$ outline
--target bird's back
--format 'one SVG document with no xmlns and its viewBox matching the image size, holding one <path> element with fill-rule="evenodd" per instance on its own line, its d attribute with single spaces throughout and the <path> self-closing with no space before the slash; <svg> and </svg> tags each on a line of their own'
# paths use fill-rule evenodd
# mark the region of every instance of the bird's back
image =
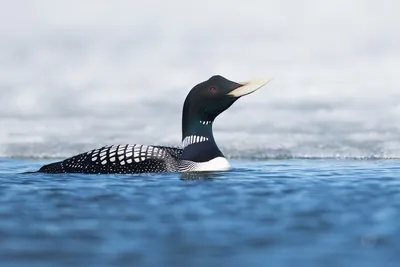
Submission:
<svg viewBox="0 0 400 267">
<path fill-rule="evenodd" d="M 174 172 L 178 170 L 178 159 L 182 153 L 182 149 L 172 147 L 160 146 L 154 146 L 136 145 L 118 145 L 106 146 L 68 158 L 64 160 L 46 165 L 40 168 L 39 172 L 48 173 L 75 173 L 98 174 L 110 174 L 114 173 L 118 174 L 141 173 Z"/>
</svg>

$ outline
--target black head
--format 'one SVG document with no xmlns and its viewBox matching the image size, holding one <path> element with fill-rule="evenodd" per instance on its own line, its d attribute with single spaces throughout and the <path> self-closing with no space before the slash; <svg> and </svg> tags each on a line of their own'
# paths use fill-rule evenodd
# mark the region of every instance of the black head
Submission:
<svg viewBox="0 0 400 267">
<path fill-rule="evenodd" d="M 241 84 L 230 81 L 221 76 L 213 76 L 208 80 L 196 85 L 189 93 L 184 103 L 183 113 L 183 117 L 187 116 L 190 118 L 205 121 L 212 121 L 221 113 L 232 105 L 238 98 L 229 95 L 230 92 L 242 86 Z"/>
<path fill-rule="evenodd" d="M 197 123 L 200 121 L 205 121 L 212 122 L 220 114 L 228 108 L 238 99 L 243 96 L 253 92 L 266 84 L 270 80 L 264 80 L 245 83 L 237 83 L 229 80 L 221 76 L 217 75 L 195 86 L 189 93 L 185 100 L 183 110 L 182 125 L 183 131 L 191 125 Z"/>
</svg>

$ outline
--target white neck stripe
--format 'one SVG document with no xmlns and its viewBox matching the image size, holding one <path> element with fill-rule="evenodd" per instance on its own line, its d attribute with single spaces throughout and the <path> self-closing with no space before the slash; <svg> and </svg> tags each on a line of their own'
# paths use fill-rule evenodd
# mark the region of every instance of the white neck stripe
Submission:
<svg viewBox="0 0 400 267">
<path fill-rule="evenodd" d="M 183 141 L 182 142 L 183 147 L 185 148 L 190 145 L 193 144 L 208 141 L 209 139 L 207 137 L 194 135 L 190 135 L 190 136 L 185 137 Z"/>
</svg>

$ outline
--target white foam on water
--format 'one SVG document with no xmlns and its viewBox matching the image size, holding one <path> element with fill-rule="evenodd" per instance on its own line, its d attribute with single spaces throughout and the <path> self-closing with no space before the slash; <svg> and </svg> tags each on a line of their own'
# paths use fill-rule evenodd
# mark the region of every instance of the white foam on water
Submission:
<svg viewBox="0 0 400 267">
<path fill-rule="evenodd" d="M 315 0 L 298 2 L 294 0 L 233 2 L 228 0 L 191 3 L 181 0 L 163 2 L 147 1 L 73 1 L 61 2 L 39 0 L 14 2 L 9 1 L 0 13 L 0 156 L 28 156 L 63 157 L 107 144 L 131 143 L 180 145 L 182 104 L 187 93 L 193 86 L 215 74 L 220 74 L 232 80 L 239 81 L 261 78 L 275 78 L 265 88 L 241 99 L 217 119 L 214 126 L 217 141 L 228 155 L 268 156 L 281 155 L 320 157 L 344 156 L 353 157 L 400 157 L 400 34 L 400 1 L 336 1 L 328 3 Z"/>
</svg>

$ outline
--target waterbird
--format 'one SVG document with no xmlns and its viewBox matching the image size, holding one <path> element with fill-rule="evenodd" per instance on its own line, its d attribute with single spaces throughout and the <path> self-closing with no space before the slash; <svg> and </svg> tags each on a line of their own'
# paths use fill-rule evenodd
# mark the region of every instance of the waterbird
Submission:
<svg viewBox="0 0 400 267">
<path fill-rule="evenodd" d="M 182 148 L 154 145 L 145 145 L 133 144 L 104 146 L 66 159 L 61 161 L 48 164 L 40 168 L 37 172 L 46 173 L 74 173 L 97 174 L 122 174 L 145 173 L 176 172 L 192 172 L 225 171 L 230 170 L 231 166 L 215 142 L 212 129 L 215 118 L 227 109 L 237 100 L 243 96 L 250 94 L 267 84 L 271 79 L 254 80 L 249 82 L 236 83 L 216 74 L 207 80 L 198 84 L 191 89 L 184 102 L 182 114 Z"/>
</svg>

